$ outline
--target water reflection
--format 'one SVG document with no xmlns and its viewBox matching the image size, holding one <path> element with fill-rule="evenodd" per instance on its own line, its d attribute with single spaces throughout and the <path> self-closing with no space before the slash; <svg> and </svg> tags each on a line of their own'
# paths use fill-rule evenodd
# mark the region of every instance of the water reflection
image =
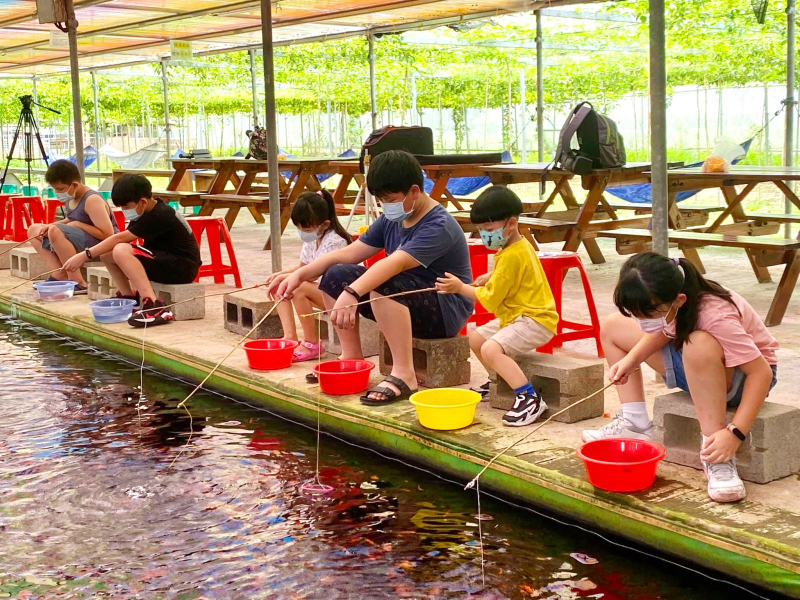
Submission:
<svg viewBox="0 0 800 600">
<path fill-rule="evenodd" d="M 0 323 L 0 598 L 222 598 L 226 599 L 449 598 L 517 599 L 522 598 L 722 598 L 723 590 L 684 574 L 674 579 L 664 567 L 530 515 L 484 498 L 482 510 L 494 518 L 483 523 L 487 586 L 482 588 L 480 553 L 474 494 L 323 437 L 321 481 L 335 489 L 329 497 L 308 497 L 298 491 L 316 472 L 316 433 L 201 392 L 191 402 L 192 421 L 176 404 L 188 391 L 187 386 L 145 373 L 145 401 L 139 404 L 139 367 L 99 352 L 78 352 L 55 334 L 37 335 Z M 578 551 L 599 559 L 599 564 L 584 565 L 569 556 Z M 189 446 L 171 468 L 167 468 L 192 434 Z"/>
</svg>

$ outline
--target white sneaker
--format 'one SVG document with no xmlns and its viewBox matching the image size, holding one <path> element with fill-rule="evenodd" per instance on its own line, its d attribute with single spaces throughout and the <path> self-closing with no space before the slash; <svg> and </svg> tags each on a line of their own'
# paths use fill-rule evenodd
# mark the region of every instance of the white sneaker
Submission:
<svg viewBox="0 0 800 600">
<path fill-rule="evenodd" d="M 722 463 L 710 463 L 702 462 L 703 468 L 708 479 L 708 494 L 710 498 L 716 502 L 724 503 L 740 501 L 746 497 L 746 491 L 743 483 L 739 476 L 735 464 L 735 460 Z"/>
<path fill-rule="evenodd" d="M 582 435 L 583 442 L 587 442 L 604 439 L 623 438 L 629 438 L 647 440 L 652 440 L 654 427 L 652 422 L 648 423 L 647 427 L 643 429 L 636 428 L 628 419 L 623 416 L 622 412 L 618 412 L 614 419 L 602 428 L 594 430 L 583 430 Z"/>
</svg>

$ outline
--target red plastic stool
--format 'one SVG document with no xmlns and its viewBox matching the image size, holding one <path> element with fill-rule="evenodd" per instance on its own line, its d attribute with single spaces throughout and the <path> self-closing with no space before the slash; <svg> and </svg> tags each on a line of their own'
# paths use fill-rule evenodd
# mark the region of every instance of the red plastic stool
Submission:
<svg viewBox="0 0 800 600">
<path fill-rule="evenodd" d="M 372 257 L 362 262 L 365 267 L 369 268 L 377 262 L 382 259 L 386 257 L 386 253 L 385 250 L 382 250 Z M 361 234 L 352 234 L 354 241 L 358 239 Z"/>
<path fill-rule="evenodd" d="M 45 223 L 49 224 L 55 222 L 56 218 L 56 214 L 58 209 L 64 206 L 64 202 L 57 199 L 49 198 L 45 200 Z"/>
<path fill-rule="evenodd" d="M 124 214 L 121 209 L 112 209 L 112 216 L 116 222 L 117 228 L 121 231 L 126 231 L 126 222 Z"/>
<path fill-rule="evenodd" d="M 557 333 L 548 343 L 537 350 L 539 352 L 552 354 L 555 347 L 561 347 L 564 342 L 591 338 L 595 339 L 598 358 L 604 358 L 600 337 L 600 326 L 591 288 L 580 258 L 578 254 L 573 252 L 556 251 L 552 252 L 539 252 L 538 256 L 543 267 L 554 297 L 559 318 Z M 587 303 L 591 324 L 583 324 L 562 320 L 562 285 L 564 276 L 570 268 L 577 268 L 580 274 Z"/>
<path fill-rule="evenodd" d="M 205 230 L 211 256 L 211 264 L 201 266 L 195 281 L 203 277 L 214 277 L 214 283 L 224 283 L 225 275 L 233 274 L 236 287 L 242 287 L 240 275 L 231 238 L 226 223 L 222 217 L 204 216 L 206 217 L 192 217 L 185 219 L 191 227 L 198 245 L 201 246 L 202 235 Z M 223 262 L 220 247 L 220 239 L 224 241 L 231 264 L 226 266 Z"/>
<path fill-rule="evenodd" d="M 13 231 L 11 217 L 12 213 L 11 206 L 11 199 L 19 195 L 16 193 L 5 193 L 0 195 L 0 239 L 7 240 L 11 240 L 13 237 Z"/>
<path fill-rule="evenodd" d="M 40 196 L 14 196 L 6 206 L 5 226 L 4 231 L 6 238 L 10 232 L 12 241 L 20 242 L 24 241 L 28 238 L 27 231 L 28 227 L 35 223 L 44 223 L 45 219 L 45 211 Z"/>
<path fill-rule="evenodd" d="M 492 254 L 496 254 L 496 250 L 490 250 L 478 239 L 468 239 L 467 242 L 473 279 L 474 280 L 488 272 L 488 257 Z M 467 325 L 474 322 L 477 327 L 483 325 L 493 320 L 496 316 L 483 307 L 480 303 L 476 301 L 473 314 L 469 318 L 460 332 L 460 335 L 467 335 Z"/>
</svg>

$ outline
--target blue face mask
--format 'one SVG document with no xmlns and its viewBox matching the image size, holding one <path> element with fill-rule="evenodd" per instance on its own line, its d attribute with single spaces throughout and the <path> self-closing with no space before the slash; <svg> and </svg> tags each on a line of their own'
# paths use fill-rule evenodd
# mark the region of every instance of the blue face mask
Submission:
<svg viewBox="0 0 800 600">
<path fill-rule="evenodd" d="M 123 209 L 122 211 L 124 216 L 127 220 L 131 222 L 137 220 L 141 215 L 136 211 L 135 207 L 131 209 Z"/>
<path fill-rule="evenodd" d="M 301 230 L 299 230 L 299 236 L 304 243 L 308 243 L 315 242 L 321 237 L 316 231 L 312 231 L 308 232 Z"/>
<path fill-rule="evenodd" d="M 509 236 L 503 234 L 505 226 L 493 231 L 489 231 L 479 230 L 480 237 L 485 247 L 491 250 L 499 250 L 505 247 L 508 241 Z"/>
<path fill-rule="evenodd" d="M 411 210 L 406 212 L 404 209 L 404 203 L 407 197 L 406 195 L 401 202 L 388 203 L 382 202 L 381 204 L 384 216 L 389 220 L 395 222 L 402 222 L 413 214 L 413 205 Z"/>
</svg>

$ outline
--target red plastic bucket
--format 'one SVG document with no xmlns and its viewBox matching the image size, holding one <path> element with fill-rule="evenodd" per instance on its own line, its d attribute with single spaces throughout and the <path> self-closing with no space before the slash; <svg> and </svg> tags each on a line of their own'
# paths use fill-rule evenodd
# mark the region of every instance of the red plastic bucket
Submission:
<svg viewBox="0 0 800 600">
<path fill-rule="evenodd" d="M 335 360 L 321 363 L 313 369 L 318 378 L 322 392 L 331 395 L 346 395 L 360 393 L 366 390 L 369 384 L 370 371 L 375 368 L 375 364 L 365 360 Z"/>
<path fill-rule="evenodd" d="M 250 368 L 257 370 L 274 370 L 288 368 L 292 363 L 294 349 L 299 345 L 298 341 L 279 339 L 259 339 L 245 342 L 243 346 L 245 351 Z"/>
<path fill-rule="evenodd" d="M 617 492 L 631 492 L 646 489 L 653 484 L 658 464 L 665 456 L 665 448 L 650 441 L 620 438 L 590 441 L 579 447 L 577 453 L 584 463 L 590 483 L 600 489 Z"/>
</svg>

